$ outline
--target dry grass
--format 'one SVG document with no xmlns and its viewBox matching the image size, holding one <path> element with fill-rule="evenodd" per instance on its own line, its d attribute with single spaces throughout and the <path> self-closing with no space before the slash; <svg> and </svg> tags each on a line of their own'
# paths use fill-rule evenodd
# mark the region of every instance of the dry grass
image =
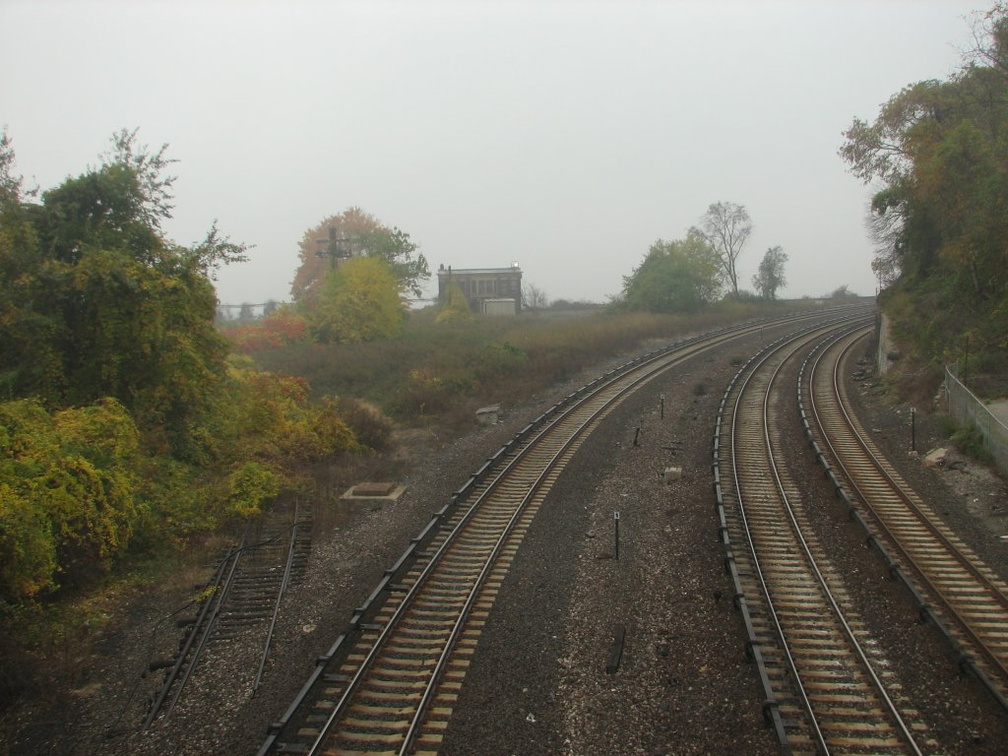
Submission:
<svg viewBox="0 0 1008 756">
<path fill-rule="evenodd" d="M 692 316 L 616 313 L 607 310 L 527 313 L 517 318 L 476 318 L 464 322 L 436 323 L 433 309 L 414 313 L 404 333 L 397 338 L 362 344 L 301 344 L 260 351 L 252 355 L 261 368 L 308 378 L 314 395 L 363 400 L 376 406 L 402 426 L 440 426 L 447 429 L 469 427 L 477 407 L 498 403 L 512 407 L 546 387 L 568 379 L 585 368 L 659 344 L 670 342 L 729 323 L 765 315 L 768 308 L 781 309 L 781 303 L 729 303 Z"/>
</svg>

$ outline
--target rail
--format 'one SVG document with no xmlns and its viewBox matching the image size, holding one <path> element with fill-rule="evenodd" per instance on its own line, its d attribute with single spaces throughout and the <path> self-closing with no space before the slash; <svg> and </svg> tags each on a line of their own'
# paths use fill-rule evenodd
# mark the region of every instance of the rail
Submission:
<svg viewBox="0 0 1008 756">
<path fill-rule="evenodd" d="M 1001 629 L 1008 604 L 1005 587 L 958 538 L 949 533 L 928 506 L 902 480 L 879 453 L 848 411 L 839 368 L 862 334 L 854 334 L 844 342 L 839 339 L 826 346 L 816 359 L 809 359 L 809 405 L 807 414 L 802 402 L 802 416 L 806 434 L 835 489 L 885 562 L 891 575 L 900 578 L 913 595 L 921 618 L 930 618 L 960 657 L 960 668 L 970 670 L 1003 708 L 1008 708 L 1003 686 L 1008 674 L 1003 650 L 1007 638 Z M 831 349 L 839 350 L 839 355 L 827 369 L 816 372 L 819 364 Z M 829 422 L 820 416 L 819 404 L 828 404 Z M 816 437 L 821 438 L 826 451 L 820 451 Z M 816 392 L 828 388 L 819 398 Z"/>
<path fill-rule="evenodd" d="M 452 528 L 452 522 L 490 487 L 509 460 L 522 454 L 525 446 L 535 443 L 538 436 L 573 411 L 587 397 L 609 390 L 634 371 L 649 373 L 640 379 L 644 383 L 673 361 L 686 358 L 686 352 L 701 352 L 717 343 L 749 334 L 761 333 L 765 323 L 756 322 L 732 327 L 690 338 L 640 356 L 617 369 L 608 372 L 565 398 L 530 423 L 486 462 L 453 494 L 451 502 L 436 513 L 392 568 L 386 571 L 363 605 L 353 612 L 349 627 L 341 634 L 325 656 L 319 658 L 311 675 L 281 718 L 269 726 L 267 738 L 259 750 L 259 755 L 291 748 L 305 752 L 322 746 L 328 740 L 325 731 L 334 729 L 337 720 L 352 695 L 354 669 L 366 658 L 375 658 L 371 650 L 355 644 L 370 643 L 392 625 L 395 607 L 404 601 L 403 592 L 409 589 L 398 580 L 404 571 L 411 572 L 407 582 L 419 583 L 419 575 L 433 559 L 438 546 L 431 542 L 443 542 Z M 418 732 L 424 706 L 411 701 L 408 711 L 397 707 L 395 719 L 408 722 L 407 744 Z M 294 719 L 305 719 L 314 701 L 322 703 L 329 711 L 310 714 L 313 745 L 302 740 L 308 733 L 299 734 Z M 397 749 L 410 747 L 401 740 L 392 744 L 392 736 L 367 735 L 368 740 Z M 819 311 L 804 317 L 821 319 L 835 313 Z M 515 489 L 505 496 L 511 506 L 519 497 Z M 354 661 L 341 670 L 338 665 L 352 653 Z M 417 674 L 416 690 L 429 687 Z M 428 670 L 421 677 L 436 680 L 440 672 L 436 669 L 432 677 Z M 794 321 L 782 318 L 770 324 L 780 326 Z M 301 742 L 281 742 L 281 734 L 294 739 Z"/>
</svg>

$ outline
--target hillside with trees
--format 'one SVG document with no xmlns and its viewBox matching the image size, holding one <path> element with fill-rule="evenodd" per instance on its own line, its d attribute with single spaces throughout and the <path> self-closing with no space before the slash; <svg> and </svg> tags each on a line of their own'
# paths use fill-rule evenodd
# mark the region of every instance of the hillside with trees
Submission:
<svg viewBox="0 0 1008 756">
<path fill-rule="evenodd" d="M 855 175 L 874 188 L 869 227 L 878 246 L 873 266 L 883 290 L 879 305 L 892 317 L 897 338 L 912 351 L 913 358 L 930 366 L 934 381 L 942 365 L 969 357 L 972 374 L 1008 375 L 1008 189 L 1008 6 L 1000 4 L 974 20 L 975 47 L 965 55 L 962 67 L 946 81 L 930 80 L 907 85 L 886 102 L 873 122 L 856 119 L 846 131 L 840 154 Z"/>
</svg>

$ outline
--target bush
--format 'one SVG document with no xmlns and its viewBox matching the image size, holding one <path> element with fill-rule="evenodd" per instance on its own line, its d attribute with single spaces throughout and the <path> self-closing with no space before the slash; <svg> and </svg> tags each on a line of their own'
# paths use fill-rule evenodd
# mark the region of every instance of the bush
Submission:
<svg viewBox="0 0 1008 756">
<path fill-rule="evenodd" d="M 975 423 L 971 422 L 965 426 L 961 427 L 952 434 L 951 440 L 962 453 L 984 464 L 991 464 L 992 456 L 987 447 L 985 439 Z"/>
<path fill-rule="evenodd" d="M 247 517 L 261 513 L 261 503 L 278 495 L 280 490 L 280 480 L 274 472 L 265 466 L 256 462 L 246 462 L 230 475 L 228 481 L 229 487 L 228 500 L 230 513 L 242 517 Z"/>
<path fill-rule="evenodd" d="M 113 560 L 125 551 L 144 507 L 138 500 L 138 433 L 126 410 L 112 398 L 89 407 L 73 408 L 50 415 L 36 400 L 21 400 L 0 405 L 0 527 L 0 590 L 5 601 L 20 601 L 57 586 L 57 575 L 63 585 L 84 583 L 107 570 Z"/>
<path fill-rule="evenodd" d="M 320 413 L 320 419 L 331 423 L 336 420 L 346 424 L 353 433 L 359 443 L 375 451 L 385 451 L 389 446 L 394 425 L 392 421 L 375 405 L 359 399 L 336 399 L 331 401 Z"/>
<path fill-rule="evenodd" d="M 247 354 L 256 351 L 307 341 L 307 324 L 304 318 L 287 305 L 276 310 L 257 323 L 233 325 L 226 326 L 220 330 L 230 342 L 236 352 Z"/>
</svg>

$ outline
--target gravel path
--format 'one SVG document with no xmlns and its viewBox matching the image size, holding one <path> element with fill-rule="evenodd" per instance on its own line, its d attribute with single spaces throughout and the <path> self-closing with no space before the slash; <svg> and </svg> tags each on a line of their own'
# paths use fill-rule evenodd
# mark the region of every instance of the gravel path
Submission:
<svg viewBox="0 0 1008 756">
<path fill-rule="evenodd" d="M 603 754 L 778 753 L 772 732 L 763 726 L 756 668 L 745 660 L 742 629 L 717 541 L 710 468 L 710 442 L 716 408 L 739 359 L 758 346 L 758 339 L 724 348 L 667 374 L 616 410 L 584 445 L 541 508 L 498 595 L 444 741 L 443 754 Z M 254 754 L 270 722 L 278 718 L 356 607 L 429 518 L 483 461 L 533 417 L 594 376 L 594 372 L 506 411 L 501 423 L 447 444 L 425 431 L 410 433 L 409 450 L 420 461 L 406 479 L 407 493 L 394 504 L 348 512 L 334 504 L 318 512 L 311 564 L 287 600 L 262 686 L 253 698 L 245 685 L 233 686 L 250 654 L 238 642 L 213 648 L 218 665 L 202 667 L 171 719 L 142 733 L 136 731 L 160 673 L 139 677 L 150 658 L 168 654 L 181 635 L 167 615 L 184 604 L 204 567 L 192 567 L 175 582 L 120 597 L 88 657 L 64 694 L 56 693 L 7 711 L 2 732 L 11 754 Z M 998 744 L 1008 742 L 1008 717 L 994 709 L 970 679 L 957 677 L 953 660 L 914 664 L 943 650 L 932 629 L 917 623 L 913 608 L 821 481 L 821 472 L 804 456 L 804 443 L 796 435 L 794 457 L 813 499 L 822 510 L 823 534 L 836 543 L 857 592 L 911 700 L 925 714 L 937 751 L 976 754 L 999 753 Z M 906 477 L 943 504 L 940 511 L 991 565 L 1008 575 L 1005 541 L 1008 496 L 1001 480 L 969 465 L 953 470 L 926 470 L 905 451 L 906 408 L 888 407 L 870 379 L 855 388 L 880 442 L 906 469 Z M 918 446 L 928 448 L 940 443 L 936 418 L 918 413 Z M 626 634 L 618 670 L 607 674 L 613 637 Z M 659 474 L 669 466 L 683 469 L 679 479 L 664 481 Z M 620 513 L 619 559 L 615 558 L 614 511 Z M 658 393 L 666 394 L 664 420 L 659 417 Z M 336 488 L 356 481 L 332 481 Z"/>
</svg>

